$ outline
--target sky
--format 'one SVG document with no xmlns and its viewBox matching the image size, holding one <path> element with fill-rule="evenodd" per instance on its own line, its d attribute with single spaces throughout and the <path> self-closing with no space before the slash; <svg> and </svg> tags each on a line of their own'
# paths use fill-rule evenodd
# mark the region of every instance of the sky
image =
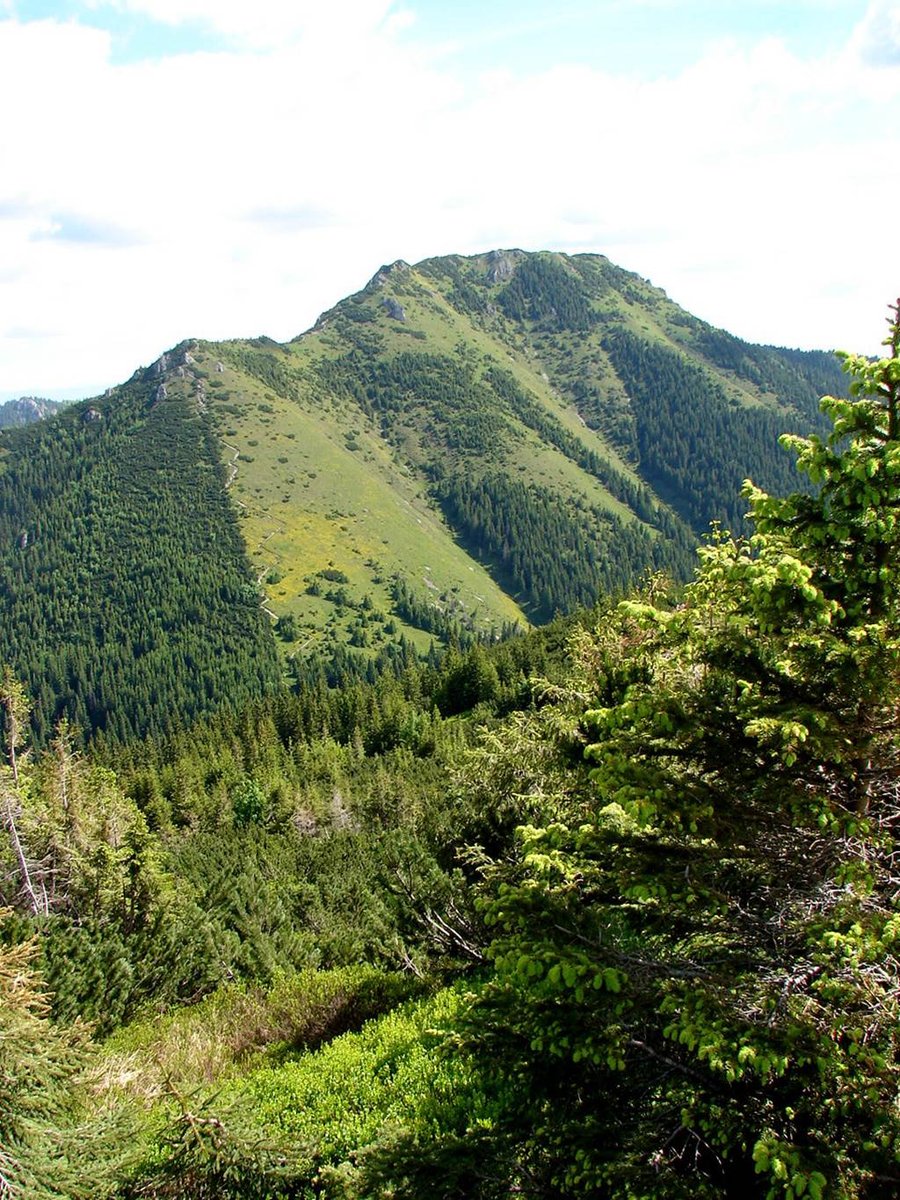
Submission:
<svg viewBox="0 0 900 1200">
<path fill-rule="evenodd" d="M 353 0 L 0 0 L 0 401 L 23 394 L 70 399 L 98 394 L 183 339 L 270 336 L 285 341 L 311 326 L 320 312 L 362 287 L 383 263 L 512 247 L 598 253 L 652 281 L 693 314 L 753 342 L 877 353 L 889 304 L 900 294 L 900 239 L 891 218 L 900 192 L 900 0 L 860 0 Z"/>
</svg>

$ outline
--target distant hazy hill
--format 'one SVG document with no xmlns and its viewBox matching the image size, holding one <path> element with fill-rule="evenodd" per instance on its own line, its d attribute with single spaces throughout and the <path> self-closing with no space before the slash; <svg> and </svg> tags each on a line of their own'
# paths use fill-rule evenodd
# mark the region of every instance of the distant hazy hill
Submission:
<svg viewBox="0 0 900 1200">
<path fill-rule="evenodd" d="M 489 636 L 631 586 L 648 568 L 687 575 L 698 539 L 713 518 L 739 529 L 744 508 L 737 493 L 745 476 L 780 492 L 796 485 L 788 457 L 776 444 L 779 433 L 820 427 L 817 397 L 843 387 L 833 356 L 749 345 L 692 317 L 650 284 L 599 256 L 498 251 L 483 256 L 394 263 L 287 346 L 265 339 L 180 345 L 105 397 L 74 407 L 56 421 L 5 435 L 0 478 L 0 585 L 7 594 L 1 630 L 14 662 L 40 699 L 45 727 L 62 710 L 123 737 L 275 685 L 272 626 L 296 676 L 315 679 L 325 658 L 370 673 L 454 637 Z M 97 662 L 112 654 L 117 667 L 104 675 Z"/>
<path fill-rule="evenodd" d="M 55 414 L 63 407 L 63 403 L 31 396 L 26 396 L 7 401 L 0 405 L 0 428 L 15 427 L 29 424 Z"/>
</svg>

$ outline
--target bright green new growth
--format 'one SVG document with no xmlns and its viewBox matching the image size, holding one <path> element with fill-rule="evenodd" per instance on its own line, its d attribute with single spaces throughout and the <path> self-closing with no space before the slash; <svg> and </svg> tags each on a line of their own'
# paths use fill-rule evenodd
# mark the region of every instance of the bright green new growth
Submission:
<svg viewBox="0 0 900 1200">
<path fill-rule="evenodd" d="M 670 1199 L 681 1197 L 892 1197 L 900 1191 L 898 896 L 896 864 L 900 746 L 900 522 L 900 311 L 894 310 L 886 360 L 844 356 L 854 399 L 822 401 L 835 426 L 828 440 L 787 438 L 817 492 L 778 499 L 746 484 L 755 534 L 745 542 L 714 532 L 680 604 L 668 607 L 651 598 L 620 605 L 617 627 L 599 632 L 582 650 L 587 675 L 570 697 L 568 733 L 557 705 L 539 736 L 571 760 L 572 741 L 582 737 L 589 768 L 576 793 L 546 804 L 554 819 L 520 829 L 518 858 L 489 867 L 483 904 L 497 975 L 470 1012 L 466 1045 L 516 1086 L 507 1118 L 517 1148 L 518 1186 L 525 1194 Z"/>
</svg>

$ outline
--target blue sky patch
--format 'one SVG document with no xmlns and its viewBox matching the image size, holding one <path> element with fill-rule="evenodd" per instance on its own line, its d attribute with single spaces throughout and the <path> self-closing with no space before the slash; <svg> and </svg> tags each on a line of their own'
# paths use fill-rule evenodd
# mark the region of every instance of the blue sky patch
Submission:
<svg viewBox="0 0 900 1200">
<path fill-rule="evenodd" d="M 206 23 L 194 20 L 173 24 L 157 21 L 144 14 L 119 10 L 110 5 L 88 5 L 78 0 L 27 0 L 17 3 L 13 0 L 13 15 L 22 21 L 54 20 L 60 22 L 75 21 L 83 25 L 107 31 L 111 36 L 111 62 L 115 65 L 157 60 L 190 53 L 228 49 L 228 42 Z"/>
</svg>

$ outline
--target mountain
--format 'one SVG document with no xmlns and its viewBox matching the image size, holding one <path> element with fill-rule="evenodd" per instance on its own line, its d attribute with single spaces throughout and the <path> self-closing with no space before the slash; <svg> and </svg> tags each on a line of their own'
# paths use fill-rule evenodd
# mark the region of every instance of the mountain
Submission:
<svg viewBox="0 0 900 1200">
<path fill-rule="evenodd" d="M 213 399 L 228 391 L 226 439 L 238 455 L 235 493 L 249 507 L 244 530 L 261 572 L 268 561 L 284 579 L 267 588 L 273 611 L 289 611 L 308 639 L 320 628 L 324 612 L 304 593 L 312 549 L 351 579 L 351 595 L 370 593 L 394 607 L 389 581 L 397 572 L 417 595 L 468 621 L 513 615 L 539 621 L 605 591 L 629 587 L 647 568 L 663 568 L 681 576 L 691 569 L 695 544 L 714 517 L 742 529 L 741 483 L 747 474 L 773 490 L 794 486 L 789 456 L 776 445 L 780 432 L 821 427 L 818 396 L 843 386 L 833 357 L 750 346 L 691 317 L 649 284 L 600 257 L 510 252 L 385 266 L 363 290 L 324 314 L 313 329 L 285 347 L 260 340 L 209 347 L 221 366 Z M 423 526 L 447 547 L 446 532 L 468 556 L 462 576 L 424 551 Z M 296 475 L 296 457 L 277 432 L 288 415 L 309 448 L 305 477 Z M 482 576 L 469 587 L 473 559 L 519 608 L 502 607 Z M 268 394 L 255 410 L 248 376 Z"/>
<path fill-rule="evenodd" d="M 598 256 L 513 251 L 385 265 L 363 290 L 327 311 L 311 330 L 284 346 L 267 339 L 182 343 L 102 397 L 72 407 L 51 422 L 5 433 L 0 444 L 0 587 L 7 601 L 1 629 L 9 658 L 34 694 L 39 737 L 65 712 L 76 722 L 123 739 L 261 694 L 279 683 L 273 628 L 291 674 L 301 680 L 380 670 L 428 653 L 431 643 L 494 636 L 631 586 L 648 569 L 687 577 L 698 539 L 714 518 L 740 531 L 744 476 L 781 493 L 796 486 L 789 458 L 777 445 L 779 433 L 821 428 L 817 398 L 844 385 L 831 355 L 752 346 L 687 314 L 650 283 Z"/>
<path fill-rule="evenodd" d="M 58 412 L 64 407 L 63 403 L 31 396 L 24 396 L 17 399 L 12 399 L 0 404 L 0 428 L 16 427 L 28 424 L 45 418 Z"/>
</svg>

